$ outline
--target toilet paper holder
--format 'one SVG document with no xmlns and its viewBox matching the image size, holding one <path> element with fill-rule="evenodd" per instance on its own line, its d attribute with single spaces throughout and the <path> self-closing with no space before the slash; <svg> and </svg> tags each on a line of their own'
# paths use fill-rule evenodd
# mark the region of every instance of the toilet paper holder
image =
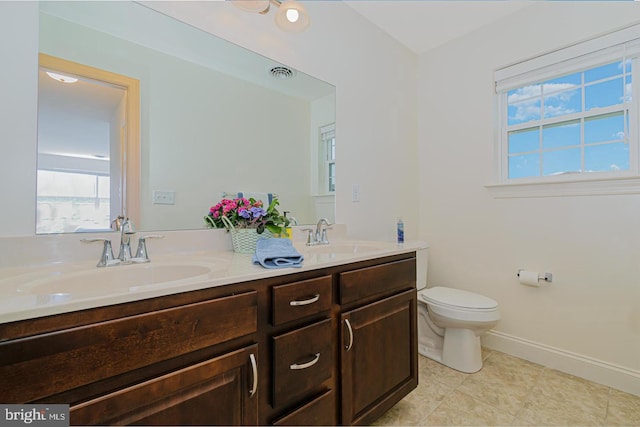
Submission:
<svg viewBox="0 0 640 427">
<path fill-rule="evenodd" d="M 538 280 L 543 280 L 551 284 L 553 277 L 552 273 L 539 273 L 538 276 Z M 518 269 L 517 272 L 517 276 L 520 277 L 520 273 L 526 270 L 522 269 Z"/>
</svg>

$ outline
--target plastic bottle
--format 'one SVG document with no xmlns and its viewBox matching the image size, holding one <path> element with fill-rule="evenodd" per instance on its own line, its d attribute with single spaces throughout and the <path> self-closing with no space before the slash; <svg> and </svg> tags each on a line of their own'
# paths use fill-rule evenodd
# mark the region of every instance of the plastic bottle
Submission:
<svg viewBox="0 0 640 427">
<path fill-rule="evenodd" d="M 404 242 L 404 223 L 403 221 L 400 217 L 397 222 L 397 243 L 399 244 L 403 244 Z"/>
</svg>

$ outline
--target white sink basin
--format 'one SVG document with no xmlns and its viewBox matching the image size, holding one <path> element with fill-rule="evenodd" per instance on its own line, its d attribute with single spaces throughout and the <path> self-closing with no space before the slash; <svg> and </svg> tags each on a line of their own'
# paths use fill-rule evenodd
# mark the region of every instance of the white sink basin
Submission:
<svg viewBox="0 0 640 427">
<path fill-rule="evenodd" d="M 205 277 L 216 269 L 214 263 L 174 264 L 137 264 L 68 272 L 46 275 L 18 284 L 17 292 L 36 295 L 68 294 L 79 295 L 109 293 L 133 292 L 156 286 L 172 285 L 178 282 Z"/>
<path fill-rule="evenodd" d="M 381 250 L 381 247 L 366 243 L 364 244 L 354 243 L 334 244 L 330 244 L 324 245 L 319 245 L 306 247 L 305 252 L 312 254 L 348 254 L 367 253 Z"/>
</svg>

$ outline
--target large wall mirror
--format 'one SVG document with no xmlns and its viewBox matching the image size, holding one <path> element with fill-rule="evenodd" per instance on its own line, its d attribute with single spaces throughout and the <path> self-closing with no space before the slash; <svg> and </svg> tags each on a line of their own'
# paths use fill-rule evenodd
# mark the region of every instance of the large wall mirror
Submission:
<svg viewBox="0 0 640 427">
<path fill-rule="evenodd" d="M 75 76 L 93 92 L 87 97 L 106 108 L 101 113 L 89 114 L 99 107 L 81 103 L 82 96 L 65 94 L 74 84 L 52 80 L 45 72 L 56 71 L 50 62 L 42 64 L 39 88 L 38 233 L 102 231 L 119 211 L 136 219 L 139 231 L 202 229 L 204 214 L 225 194 L 232 198 L 237 192 L 278 195 L 281 210 L 287 210 L 301 223 L 313 223 L 320 217 L 334 218 L 335 162 L 335 87 L 133 2 L 40 2 L 40 58 L 65 61 L 138 81 L 139 87 L 139 147 L 127 130 L 122 114 L 132 94 L 108 81 Z M 96 220 L 83 217 L 87 211 L 95 212 Z"/>
</svg>

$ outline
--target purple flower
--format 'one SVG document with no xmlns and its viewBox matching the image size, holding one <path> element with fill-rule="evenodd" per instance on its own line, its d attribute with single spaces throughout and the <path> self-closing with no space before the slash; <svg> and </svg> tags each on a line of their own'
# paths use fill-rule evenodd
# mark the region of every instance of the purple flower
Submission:
<svg viewBox="0 0 640 427">
<path fill-rule="evenodd" d="M 252 213 L 248 210 L 244 208 L 240 208 L 238 212 L 238 215 L 243 218 L 248 219 L 250 219 L 252 215 Z"/>
<path fill-rule="evenodd" d="M 251 214 L 254 219 L 260 218 L 266 215 L 266 211 L 263 208 L 259 207 L 252 207 L 251 210 Z"/>
</svg>

